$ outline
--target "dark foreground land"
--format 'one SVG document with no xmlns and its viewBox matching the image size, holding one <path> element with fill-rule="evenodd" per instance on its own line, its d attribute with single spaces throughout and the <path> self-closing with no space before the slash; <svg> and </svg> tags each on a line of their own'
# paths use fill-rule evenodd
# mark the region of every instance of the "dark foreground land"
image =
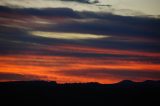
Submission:
<svg viewBox="0 0 160 106">
<path fill-rule="evenodd" d="M 120 82 L 120 83 L 107 85 L 95 83 L 73 84 L 56 84 L 55 82 L 35 81 L 30 81 L 26 82 L 20 81 L 22 82 L 6 82 L 0 83 L 0 106 L 94 106 L 132 106 L 160 106 L 160 81 L 148 81 L 136 83 L 131 81 L 124 81 Z"/>
</svg>

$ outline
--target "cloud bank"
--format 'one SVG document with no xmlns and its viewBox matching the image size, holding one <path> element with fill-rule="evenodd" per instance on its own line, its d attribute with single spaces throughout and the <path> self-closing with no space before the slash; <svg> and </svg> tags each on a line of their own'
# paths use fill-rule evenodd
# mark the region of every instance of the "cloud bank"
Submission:
<svg viewBox="0 0 160 106">
<path fill-rule="evenodd" d="M 0 3 L 1 6 L 6 6 L 14 8 L 52 8 L 70 8 L 76 11 L 83 11 L 102 12 L 109 13 L 113 14 L 127 16 L 141 16 L 154 17 L 159 18 L 160 12 L 159 12 L 160 10 L 158 4 L 160 3 L 159 0 L 151 0 L 153 1 L 147 0 L 135 0 L 137 1 L 129 0 L 91 0 L 15 0 L 9 1 L 11 0 L 1 0 Z"/>
</svg>

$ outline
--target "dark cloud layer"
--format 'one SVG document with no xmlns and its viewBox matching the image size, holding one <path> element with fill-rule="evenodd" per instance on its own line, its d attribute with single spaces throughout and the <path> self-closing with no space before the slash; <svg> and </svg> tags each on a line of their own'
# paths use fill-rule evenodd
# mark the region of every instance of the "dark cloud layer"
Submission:
<svg viewBox="0 0 160 106">
<path fill-rule="evenodd" d="M 105 47 L 109 47 L 114 48 L 114 47 L 126 49 L 146 49 L 152 51 L 159 51 L 159 46 L 160 46 L 158 42 L 160 38 L 159 37 L 160 31 L 159 33 L 160 23 L 159 19 L 143 18 L 134 17 L 118 16 L 110 14 L 103 13 L 83 12 L 77 12 L 70 9 L 65 8 L 61 8 L 53 9 L 49 8 L 51 9 L 38 9 L 40 10 L 34 9 L 10 9 L 11 13 L 14 14 L 15 13 L 20 14 L 24 14 L 36 16 L 43 16 L 66 17 L 70 17 L 67 23 L 62 23 L 44 28 L 44 27 L 35 28 L 35 30 L 63 32 L 68 32 L 85 33 L 96 34 L 107 35 L 111 35 L 113 39 L 93 40 L 89 40 L 90 43 L 86 43 L 87 44 L 95 46 Z M 18 36 L 13 38 L 23 38 L 20 40 L 24 40 L 25 39 L 18 35 L 20 35 L 20 32 L 13 32 L 16 34 L 12 35 L 13 36 Z M 135 39 L 135 42 L 129 42 L 134 40 L 131 38 L 142 39 L 142 42 L 137 42 Z M 28 37 L 28 35 L 24 32 L 22 32 L 23 36 L 27 35 L 29 42 L 30 41 L 32 41 L 30 36 Z M 153 40 L 153 42 L 143 42 L 144 37 L 146 39 Z M 10 8 L 2 7 L 6 9 L 1 9 L 2 12 L 6 12 L 6 10 L 10 13 L 8 10 Z M 130 40 L 127 42 L 127 39 L 122 39 L 125 37 L 133 37 L 128 39 Z M 92 21 L 87 21 L 87 19 L 96 19 Z M 114 40 L 114 38 L 117 38 L 118 36 L 118 40 Z M 61 39 L 61 41 L 65 43 L 69 41 L 62 41 Z M 33 40 L 33 42 L 37 42 L 37 40 Z M 43 42 L 50 42 L 50 40 L 46 41 Z M 54 40 L 54 42 L 59 42 L 56 40 Z M 74 43 L 78 43 L 80 42 L 75 42 L 71 41 Z M 106 41 L 108 44 L 107 46 L 105 43 Z M 4 31 L 5 36 L 6 37 L 7 37 L 5 32 Z M 82 23 L 81 20 L 85 20 Z"/>
<path fill-rule="evenodd" d="M 12 80 L 10 81 L 23 81 L 36 80 L 40 80 L 40 78 L 36 76 L 32 75 L 24 75 L 20 74 L 8 73 L 4 73 L 6 72 L 2 73 L 0 71 L 0 80 L 4 81 L 2 80 L 6 81 L 4 80 L 8 81 Z"/>
<path fill-rule="evenodd" d="M 71 9 L 67 8 L 47 8 L 41 9 L 27 8 L 26 9 L 24 8 L 21 9 L 17 8 L 12 8 L 1 6 L 0 7 L 0 12 L 10 13 L 17 14 L 17 13 L 20 14 L 30 15 L 43 16 L 51 16 L 66 17 L 71 17 L 75 18 L 79 16 Z"/>
<path fill-rule="evenodd" d="M 59 0 L 61 1 L 72 2 L 70 1 L 75 2 L 86 3 L 90 4 L 99 3 L 99 1 L 97 0 Z"/>
<path fill-rule="evenodd" d="M 105 78 L 107 79 L 108 77 L 112 77 L 119 78 L 119 77 L 131 80 L 143 78 L 145 78 L 143 77 L 148 78 L 155 79 L 160 78 L 160 72 L 157 72 L 153 70 L 153 71 L 146 72 L 145 70 L 145 72 L 141 71 L 129 70 L 130 71 L 126 70 L 75 70 L 71 71 L 67 71 L 59 72 L 57 73 L 62 74 L 70 76 L 86 77 L 97 78 L 103 78 L 101 79 Z"/>
</svg>

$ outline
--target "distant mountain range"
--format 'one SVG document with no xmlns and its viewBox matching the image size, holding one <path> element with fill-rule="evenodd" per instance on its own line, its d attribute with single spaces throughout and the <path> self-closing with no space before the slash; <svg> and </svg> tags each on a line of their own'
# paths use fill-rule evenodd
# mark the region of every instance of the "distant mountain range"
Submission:
<svg viewBox="0 0 160 106">
<path fill-rule="evenodd" d="M 160 81 L 155 81 L 149 80 L 142 82 L 134 82 L 129 80 L 125 80 L 115 84 L 100 84 L 95 82 L 87 83 L 76 83 L 58 84 L 54 81 L 50 82 L 42 81 L 29 81 L 7 82 L 1 82 L 0 85 L 0 97 L 1 99 L 0 106 L 54 106 L 65 106 L 63 105 L 70 106 L 90 106 L 94 105 L 99 106 L 133 106 L 131 105 L 137 106 L 141 105 L 147 106 L 151 106 L 160 105 L 159 101 L 160 89 Z"/>
</svg>

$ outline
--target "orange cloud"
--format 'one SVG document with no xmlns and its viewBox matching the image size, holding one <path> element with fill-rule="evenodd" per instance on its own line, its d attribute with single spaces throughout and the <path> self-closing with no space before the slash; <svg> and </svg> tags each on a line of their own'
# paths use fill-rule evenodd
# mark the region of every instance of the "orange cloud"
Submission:
<svg viewBox="0 0 160 106">
<path fill-rule="evenodd" d="M 126 70 L 138 72 L 140 71 L 147 72 L 149 71 L 160 72 L 160 64 L 146 63 L 133 61 L 127 60 L 116 60 L 112 59 L 108 60 L 103 60 L 103 58 L 96 59 L 92 58 L 84 58 L 68 56 L 55 56 L 35 55 L 12 55 L 10 56 L 0 56 L 0 72 L 4 72 L 11 73 L 26 75 L 31 75 L 38 76 L 40 79 L 45 80 L 55 80 L 61 83 L 68 82 L 84 82 L 97 81 L 101 83 L 113 83 L 120 80 L 123 80 L 123 78 L 118 78 L 114 77 L 113 78 L 114 74 L 106 77 L 108 78 L 101 77 L 103 78 L 96 78 L 74 76 L 62 75 L 58 74 L 57 72 L 77 71 L 85 70 L 90 70 L 92 74 L 92 70 L 117 70 L 121 71 L 122 70 Z M 83 71 L 84 75 L 86 73 Z M 144 79 L 146 78 L 142 78 L 140 79 Z M 100 64 L 103 63 L 105 64 Z"/>
<path fill-rule="evenodd" d="M 149 52 L 137 51 L 132 50 L 132 51 L 127 50 L 113 49 L 103 48 L 105 49 L 101 48 L 97 48 L 93 47 L 82 46 L 76 45 L 77 46 L 69 45 L 62 45 L 57 47 L 63 48 L 69 50 L 73 50 L 81 52 L 92 53 L 107 54 L 117 54 L 124 55 L 139 56 L 143 56 L 156 57 L 160 57 L 160 53 Z"/>
</svg>

